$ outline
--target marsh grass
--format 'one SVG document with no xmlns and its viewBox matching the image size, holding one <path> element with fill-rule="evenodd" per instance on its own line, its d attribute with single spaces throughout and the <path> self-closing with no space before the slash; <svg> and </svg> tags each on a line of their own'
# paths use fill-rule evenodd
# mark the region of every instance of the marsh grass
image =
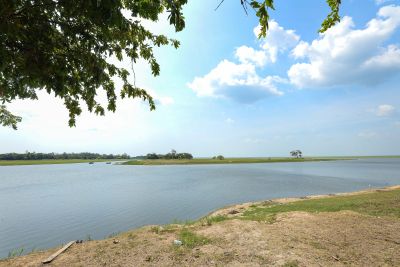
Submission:
<svg viewBox="0 0 400 267">
<path fill-rule="evenodd" d="M 202 219 L 201 218 L 202 225 L 205 225 L 210 226 L 215 223 L 221 222 L 226 220 L 229 219 L 227 216 L 223 215 L 217 215 L 215 216 L 208 216 Z"/>
<path fill-rule="evenodd" d="M 178 239 L 182 241 L 184 247 L 189 248 L 195 248 L 195 247 L 204 245 L 210 243 L 211 241 L 210 239 L 201 235 L 199 235 L 190 230 L 185 228 L 180 231 Z"/>
</svg>

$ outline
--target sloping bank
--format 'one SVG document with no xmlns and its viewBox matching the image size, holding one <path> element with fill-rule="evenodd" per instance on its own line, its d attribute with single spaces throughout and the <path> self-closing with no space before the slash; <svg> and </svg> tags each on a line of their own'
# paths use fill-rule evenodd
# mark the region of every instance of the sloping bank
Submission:
<svg viewBox="0 0 400 267">
<path fill-rule="evenodd" d="M 49 266 L 183 266 L 331 266 L 400 266 L 400 186 L 346 194 L 275 200 L 237 205 L 219 210 L 195 222 L 158 226 L 148 226 L 121 234 L 104 240 L 90 241 L 72 245 L 67 251 L 57 257 Z M 59 248 L 52 249 L 0 261 L 0 266 L 40 266 L 42 261 Z M 174 245 L 174 240 L 181 240 L 182 246 Z"/>
</svg>

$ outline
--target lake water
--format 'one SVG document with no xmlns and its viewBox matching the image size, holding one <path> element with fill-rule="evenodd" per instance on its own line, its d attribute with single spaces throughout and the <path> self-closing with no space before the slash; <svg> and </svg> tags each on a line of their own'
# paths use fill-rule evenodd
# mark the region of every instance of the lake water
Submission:
<svg viewBox="0 0 400 267">
<path fill-rule="evenodd" d="M 25 252 L 56 246 L 71 240 L 91 238 L 100 239 L 114 233 L 149 224 L 166 224 L 178 220 L 192 220 L 205 215 L 215 209 L 231 204 L 282 197 L 354 191 L 370 187 L 381 187 L 400 184 L 400 159 L 363 159 L 357 160 L 318 162 L 216 165 L 148 166 L 136 166 L 108 165 L 104 163 L 82 164 L 18 166 L 0 167 L 0 257 L 6 257 L 10 251 L 23 247 Z"/>
</svg>

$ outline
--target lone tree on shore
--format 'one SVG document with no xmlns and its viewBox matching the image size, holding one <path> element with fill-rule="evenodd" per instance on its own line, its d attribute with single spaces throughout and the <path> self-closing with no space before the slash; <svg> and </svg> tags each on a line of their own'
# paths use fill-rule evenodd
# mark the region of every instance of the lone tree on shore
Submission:
<svg viewBox="0 0 400 267">
<path fill-rule="evenodd" d="M 17 129 L 17 124 L 22 119 L 7 110 L 6 104 L 18 99 L 38 99 L 37 93 L 40 89 L 62 99 L 69 112 L 69 126 L 75 126 L 76 118 L 82 111 L 81 105 L 83 100 L 89 111 L 99 115 L 104 115 L 106 110 L 115 112 L 117 98 L 140 98 L 148 102 L 151 111 L 155 109 L 155 103 L 151 95 L 145 90 L 128 81 L 129 71 L 112 63 L 108 59 L 112 57 L 121 62 L 126 57 L 134 63 L 141 59 L 148 63 L 154 76 L 160 75 L 160 67 L 153 52 L 154 47 L 170 45 L 178 49 L 179 41 L 163 35 L 154 34 L 143 26 L 143 19 L 158 22 L 160 14 L 169 12 L 167 23 L 171 24 L 177 32 L 185 28 L 185 18 L 181 10 L 188 0 L 160 0 L 156 1 L 142 0 L 77 0 L 73 1 L 57 0 L 19 0 L 17 1 L 0 1 L 0 125 Z M 269 11 L 274 9 L 273 0 L 239 0 L 247 15 L 247 8 L 254 9 L 261 28 L 259 37 L 265 37 L 268 29 Z M 324 32 L 340 20 L 339 11 L 341 0 L 326 0 L 331 10 L 321 26 L 320 32 Z M 107 96 L 107 106 L 101 105 L 95 98 L 100 89 L 105 91 Z M 121 88 L 115 88 L 115 80 L 122 82 Z M 219 7 L 225 0 L 215 0 Z"/>
<path fill-rule="evenodd" d="M 290 152 L 291 156 L 297 158 L 302 158 L 302 151 L 300 150 L 294 150 Z"/>
</svg>

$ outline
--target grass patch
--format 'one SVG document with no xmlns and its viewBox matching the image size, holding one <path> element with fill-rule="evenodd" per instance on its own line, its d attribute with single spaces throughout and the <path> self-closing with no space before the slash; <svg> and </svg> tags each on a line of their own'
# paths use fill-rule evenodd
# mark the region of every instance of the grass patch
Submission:
<svg viewBox="0 0 400 267">
<path fill-rule="evenodd" d="M 243 214 L 242 218 L 244 219 L 260 221 L 268 221 L 273 219 L 276 214 L 283 212 L 299 211 L 312 212 L 335 212 L 344 210 L 348 210 L 374 216 L 388 216 L 400 218 L 400 191 L 398 188 L 397 190 L 376 192 L 347 196 L 339 196 L 316 199 L 303 200 L 285 204 L 276 204 L 272 203 L 266 206 L 259 206 L 246 210 Z"/>
<path fill-rule="evenodd" d="M 293 260 L 295 261 L 290 261 L 285 263 L 282 267 L 298 267 L 299 265 L 297 260 Z"/>
<path fill-rule="evenodd" d="M 221 215 L 218 215 L 214 216 L 208 216 L 202 219 L 201 220 L 203 225 L 211 226 L 212 224 L 224 221 L 230 218 L 226 217 L 228 216 Z"/>
<path fill-rule="evenodd" d="M 203 236 L 197 234 L 187 229 L 182 229 L 179 234 L 179 240 L 181 240 L 183 244 L 184 247 L 191 248 L 204 245 L 210 243 L 211 240 Z"/>
</svg>

